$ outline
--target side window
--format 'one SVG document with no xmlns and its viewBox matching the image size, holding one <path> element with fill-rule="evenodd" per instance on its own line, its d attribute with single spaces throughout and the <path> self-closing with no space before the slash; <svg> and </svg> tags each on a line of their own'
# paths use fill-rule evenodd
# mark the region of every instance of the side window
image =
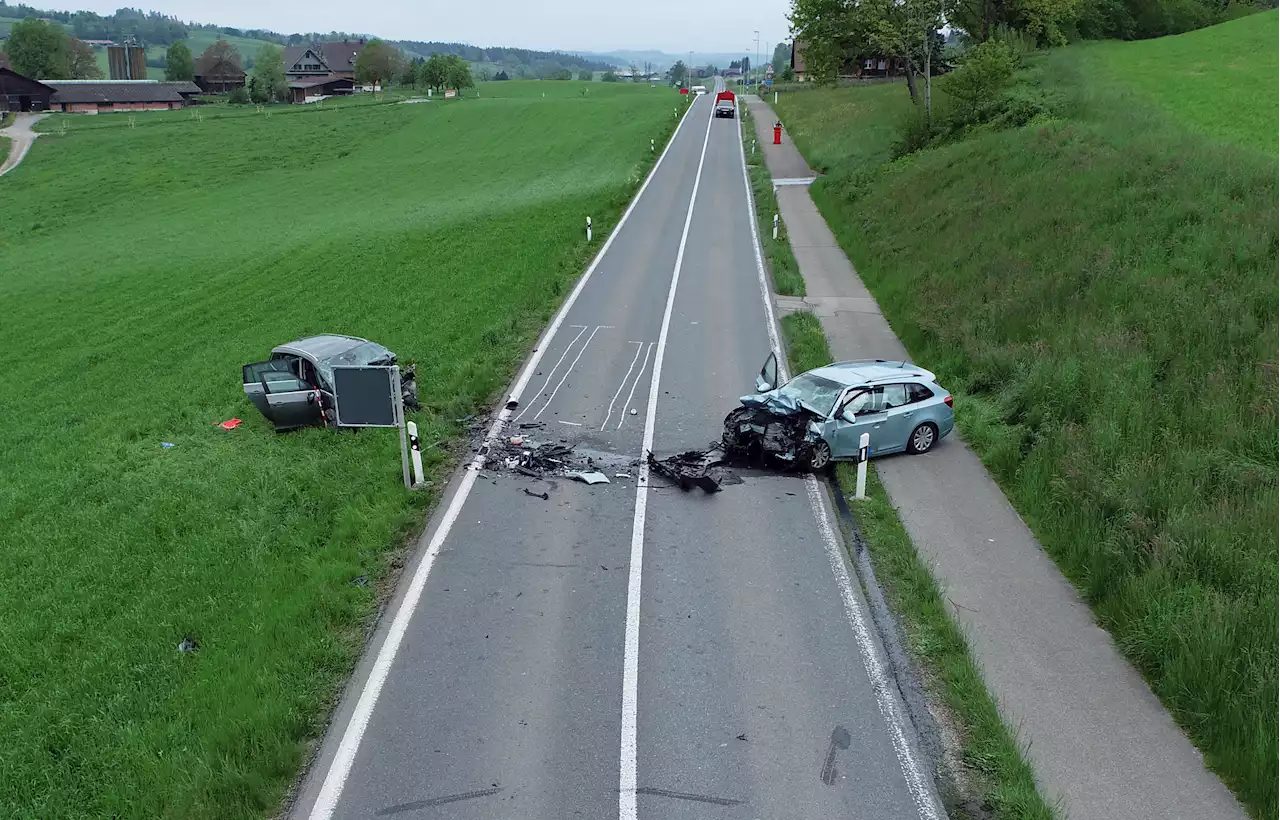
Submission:
<svg viewBox="0 0 1280 820">
<path fill-rule="evenodd" d="M 264 382 L 267 394 L 274 394 L 304 391 L 312 389 L 307 383 L 295 377 L 292 373 L 273 371 L 264 374 Z"/>
<path fill-rule="evenodd" d="M 908 401 L 906 384 L 889 384 L 877 389 L 877 393 L 881 396 L 881 409 L 888 410 L 906 405 Z"/>
<path fill-rule="evenodd" d="M 855 394 L 852 399 L 846 406 L 844 415 L 850 418 L 858 415 L 867 413 L 872 411 L 873 403 L 873 395 L 869 390 L 864 390 Z"/>
<path fill-rule="evenodd" d="M 921 384 L 913 383 L 908 386 L 910 403 L 914 403 L 924 401 L 933 397 L 933 393 L 931 389 Z"/>
</svg>

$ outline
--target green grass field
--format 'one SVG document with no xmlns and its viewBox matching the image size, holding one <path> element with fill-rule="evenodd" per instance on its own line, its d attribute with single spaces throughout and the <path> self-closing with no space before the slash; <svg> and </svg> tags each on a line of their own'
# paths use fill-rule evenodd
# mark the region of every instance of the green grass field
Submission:
<svg viewBox="0 0 1280 820">
<path fill-rule="evenodd" d="M 424 411 L 417 415 L 429 470 L 438 480 L 456 463 L 457 420 L 493 400 L 618 216 L 651 162 L 648 139 L 674 129 L 670 90 L 596 85 L 583 97 L 578 83 L 506 83 L 499 96 L 445 103 L 286 108 L 272 115 L 189 118 L 185 112 L 138 117 L 132 129 L 123 114 L 77 120 L 67 135 L 41 137 L 22 166 L 0 181 L 5 265 L 0 266 L 0 368 L 11 385 L 0 396 L 8 428 L 0 443 L 0 554 L 0 815 L 9 818 L 250 818 L 271 814 L 295 776 L 364 640 L 380 592 L 390 585 L 405 539 L 418 531 L 436 491 L 410 495 L 402 486 L 394 431 L 274 433 L 242 395 L 239 365 L 264 358 L 274 344 L 324 330 L 363 335 L 417 361 Z M 195 655 L 174 651 L 188 633 L 200 642 Z M 589 213 L 598 229 L 588 248 L 580 227 Z M 245 422 L 232 432 L 214 425 L 234 416 Z"/>
<path fill-rule="evenodd" d="M 992 132 L 886 163 L 907 93 L 902 86 L 793 93 L 782 100 L 782 115 L 801 149 L 833 173 L 812 188 L 820 208 L 913 358 L 929 365 L 956 395 L 960 426 L 1032 529 L 1219 774 L 1257 818 L 1277 817 L 1277 209 L 1274 50 L 1251 47 L 1256 27 L 1275 29 L 1274 11 L 1181 37 L 1133 44 L 1091 45 L 1037 57 L 1043 79 L 1069 101 L 1060 118 L 1014 131 Z M 1155 93 L 1164 78 L 1142 75 L 1158 65 L 1180 65 L 1194 39 L 1229 44 L 1234 68 L 1183 78 L 1177 92 Z M 1230 119 L 1204 112 L 1194 101 L 1219 96 L 1236 100 Z M 1238 73 L 1258 76 L 1252 92 L 1237 93 Z M 1099 70 L 1101 59 L 1132 67 L 1116 75 Z"/>
</svg>

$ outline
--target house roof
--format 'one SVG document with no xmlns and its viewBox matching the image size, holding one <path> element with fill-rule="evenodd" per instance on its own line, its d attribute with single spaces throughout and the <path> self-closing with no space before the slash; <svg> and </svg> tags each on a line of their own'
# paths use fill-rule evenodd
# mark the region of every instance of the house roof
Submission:
<svg viewBox="0 0 1280 820">
<path fill-rule="evenodd" d="M 14 83 L 20 88 L 25 85 L 36 86 L 53 93 L 54 89 L 49 84 L 29 78 L 19 74 L 11 69 L 6 65 L 0 64 L 0 85 L 4 85 L 6 80 L 10 80 L 8 93 L 16 93 L 12 87 Z"/>
<path fill-rule="evenodd" d="M 308 88 L 325 85 L 335 82 L 353 83 L 352 78 L 333 75 L 328 75 L 324 76 L 313 76 L 297 77 L 289 80 L 289 88 Z"/>
<path fill-rule="evenodd" d="M 172 88 L 180 94 L 197 94 L 202 93 L 201 89 L 194 82 L 186 81 L 165 81 L 158 84 Z"/>
<path fill-rule="evenodd" d="M 355 59 L 364 45 L 358 41 L 341 41 L 337 42 L 326 42 L 318 44 L 319 56 L 324 68 L 329 72 L 354 71 Z M 293 66 L 316 44 L 305 44 L 286 48 L 284 58 L 286 72 L 291 71 Z"/>
<path fill-rule="evenodd" d="M 71 81 L 51 80 L 43 83 L 56 91 L 52 102 L 59 103 L 100 103 L 183 102 L 183 98 L 177 89 L 170 84 L 147 81 Z"/>
<path fill-rule="evenodd" d="M 195 62 L 195 75 L 210 79 L 220 80 L 244 78 L 246 72 L 232 59 L 224 57 L 218 58 L 211 56 L 207 57 L 202 54 Z"/>
</svg>

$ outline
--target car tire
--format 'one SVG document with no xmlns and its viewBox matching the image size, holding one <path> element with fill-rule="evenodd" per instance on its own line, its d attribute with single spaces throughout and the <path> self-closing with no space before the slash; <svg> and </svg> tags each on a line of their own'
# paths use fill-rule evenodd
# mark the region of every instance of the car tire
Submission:
<svg viewBox="0 0 1280 820">
<path fill-rule="evenodd" d="M 913 455 L 924 454 L 934 447 L 939 438 L 937 426 L 930 422 L 925 422 L 915 427 L 907 441 L 906 452 Z"/>
<path fill-rule="evenodd" d="M 814 446 L 809 459 L 809 468 L 811 472 L 818 473 L 825 471 L 831 463 L 831 451 L 829 445 L 823 440 L 819 440 Z"/>
</svg>

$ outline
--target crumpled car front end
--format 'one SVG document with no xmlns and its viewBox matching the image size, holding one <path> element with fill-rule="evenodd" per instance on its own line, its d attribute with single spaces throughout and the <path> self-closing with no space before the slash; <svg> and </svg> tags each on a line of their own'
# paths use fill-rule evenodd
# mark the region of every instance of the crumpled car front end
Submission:
<svg viewBox="0 0 1280 820">
<path fill-rule="evenodd" d="M 775 460 L 791 466 L 808 464 L 814 446 L 821 439 L 821 420 L 819 416 L 790 398 L 775 391 L 761 394 L 747 395 L 740 398 L 741 406 L 731 411 L 725 419 L 721 445 L 725 453 L 733 460 L 757 463 L 767 460 Z"/>
</svg>

